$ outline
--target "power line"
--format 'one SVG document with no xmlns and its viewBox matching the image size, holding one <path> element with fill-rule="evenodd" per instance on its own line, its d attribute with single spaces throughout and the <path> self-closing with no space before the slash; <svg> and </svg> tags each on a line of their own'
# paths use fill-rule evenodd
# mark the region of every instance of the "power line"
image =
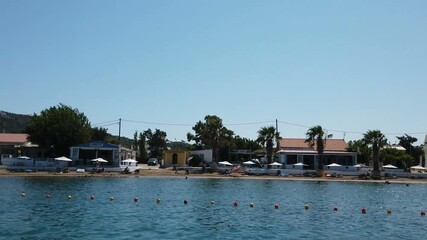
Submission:
<svg viewBox="0 0 427 240">
<path fill-rule="evenodd" d="M 173 123 L 169 123 L 153 122 L 142 121 L 130 120 L 122 119 L 123 122 L 128 122 L 144 124 L 156 125 L 160 125 L 177 126 L 186 126 L 186 127 L 190 126 L 190 127 L 194 125 L 187 124 Z"/>
<path fill-rule="evenodd" d="M 262 122 L 253 122 L 241 123 L 237 123 L 223 124 L 229 126 L 244 125 L 255 125 L 264 124 L 271 123 L 275 123 L 275 121 L 266 121 Z"/>
<path fill-rule="evenodd" d="M 118 123 L 119 120 L 112 120 L 110 121 L 109 121 L 97 123 L 91 124 L 94 125 L 101 125 L 113 123 Z"/>
<path fill-rule="evenodd" d="M 282 123 L 288 125 L 294 126 L 301 127 L 309 129 L 311 127 L 299 124 L 292 123 L 281 121 L 277 121 L 280 123 Z"/>
<path fill-rule="evenodd" d="M 402 134 L 414 135 L 427 134 L 427 131 L 421 132 L 412 132 L 408 133 L 402 132 L 383 132 L 384 135 L 404 135 Z M 342 130 L 332 129 L 324 128 L 327 130 L 331 132 L 348 133 L 354 134 L 358 134 L 362 135 L 366 133 L 362 132 L 352 131 L 346 130 Z M 305 125 L 292 123 L 281 121 L 277 121 L 280 123 L 282 123 L 288 125 L 300 127 L 306 128 L 308 129 L 312 127 L 310 127 Z"/>
<path fill-rule="evenodd" d="M 175 123 L 155 122 L 143 121 L 124 119 L 122 119 L 123 122 L 127 122 L 134 123 L 154 125 L 173 126 L 191 127 L 195 124 Z M 271 124 L 276 122 L 274 121 L 262 121 L 258 122 L 254 122 L 232 123 L 224 123 L 224 126 L 239 126 L 250 125 Z M 419 135 L 423 134 L 426 135 L 427 131 L 419 131 L 415 132 L 383 132 L 384 135 L 401 135 L 405 134 L 412 135 Z M 365 133 L 363 132 L 354 131 L 346 130 L 334 129 L 330 129 L 324 128 L 328 131 L 331 132 L 346 133 L 363 135 Z M 306 128 L 307 129 L 312 128 L 309 126 L 297 123 L 293 123 L 284 121 L 276 121 L 279 123 L 291 126 Z M 113 121 L 100 122 L 92 125 L 103 126 L 109 126 L 114 125 L 119 123 L 119 120 L 111 120 Z"/>
</svg>

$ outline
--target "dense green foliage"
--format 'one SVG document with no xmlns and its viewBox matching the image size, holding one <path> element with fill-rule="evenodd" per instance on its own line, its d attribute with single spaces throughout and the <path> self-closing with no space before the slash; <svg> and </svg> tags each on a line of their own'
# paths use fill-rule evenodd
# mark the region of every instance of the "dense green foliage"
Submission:
<svg viewBox="0 0 427 240">
<path fill-rule="evenodd" d="M 380 157 L 380 149 L 387 144 L 387 140 L 383 133 L 379 130 L 369 130 L 363 135 L 363 139 L 362 140 L 366 146 L 370 146 L 372 149 L 373 169 L 373 178 L 380 178 L 379 161 L 381 160 Z"/>
<path fill-rule="evenodd" d="M 212 149 L 213 153 L 213 157 L 214 161 L 218 162 L 219 158 L 219 150 L 224 147 L 231 146 L 234 133 L 230 130 L 223 126 L 222 119 L 214 115 L 208 115 L 204 118 L 205 122 L 200 121 L 192 128 L 195 134 L 187 133 L 187 140 L 195 142 L 196 146 L 204 148 L 208 148 Z"/>
<path fill-rule="evenodd" d="M 404 136 L 397 136 L 397 138 L 399 141 L 399 145 L 400 145 L 406 149 L 406 153 L 410 156 L 412 157 L 411 165 L 415 165 L 418 164 L 418 160 L 424 155 L 424 151 L 422 147 L 420 146 L 413 146 L 413 142 L 414 144 L 418 139 L 407 134 L 402 135 Z"/>
<path fill-rule="evenodd" d="M 89 141 L 92 135 L 92 129 L 86 116 L 78 111 L 78 109 L 72 109 L 71 107 L 61 104 L 57 106 L 51 107 L 40 112 L 40 115 L 34 114 L 27 127 L 26 131 L 29 135 L 29 140 L 34 143 L 51 151 L 51 155 L 69 155 L 69 147 L 78 144 Z"/>
<path fill-rule="evenodd" d="M 148 156 L 146 146 L 146 137 L 143 133 L 139 133 L 138 135 L 138 131 L 135 131 L 134 136 L 133 145 L 135 148 L 135 149 L 137 152 L 136 160 L 137 160 L 140 162 L 144 162 L 144 163 L 148 160 Z"/>
<path fill-rule="evenodd" d="M 372 160 L 372 149 L 368 146 L 361 140 L 356 140 L 354 141 L 350 141 L 348 142 L 347 151 L 353 152 L 357 152 L 358 154 L 358 158 L 357 156 L 358 162 L 359 163 L 363 163 L 361 164 L 369 165 L 370 160 Z"/>
<path fill-rule="evenodd" d="M 258 137 L 256 141 L 265 147 L 267 155 L 268 165 L 272 162 L 273 151 L 274 147 L 274 141 L 278 139 L 279 135 L 276 131 L 276 129 L 272 126 L 268 126 L 270 127 L 262 127 L 258 132 Z"/>
<path fill-rule="evenodd" d="M 109 135 L 106 128 L 98 127 L 100 128 L 97 127 L 93 128 L 92 129 L 91 141 L 106 141 L 109 136 Z"/>
<path fill-rule="evenodd" d="M 382 161 L 384 165 L 389 164 L 395 165 L 399 168 L 403 169 L 408 168 L 412 165 L 412 157 L 404 151 L 399 150 L 394 148 L 384 148 L 380 150 L 380 155 L 379 159 L 381 163 Z"/>
<path fill-rule="evenodd" d="M 316 146 L 316 150 L 318 153 L 318 158 L 319 158 L 318 162 L 318 166 L 319 174 L 322 174 L 324 161 L 323 155 L 326 144 L 327 139 L 328 139 L 332 138 L 332 134 L 329 134 L 325 133 L 324 129 L 319 125 L 309 128 L 306 134 L 306 138 L 305 142 L 307 142 L 310 147 L 313 148 Z"/>
<path fill-rule="evenodd" d="M 163 156 L 163 152 L 166 148 L 167 146 L 166 139 L 167 133 L 156 128 L 154 132 L 153 133 L 151 129 L 147 129 L 149 130 L 144 131 L 142 139 L 146 138 L 146 143 L 148 144 L 148 148 L 149 152 L 151 158 L 160 158 Z M 141 142 L 142 146 L 143 142 Z"/>
</svg>

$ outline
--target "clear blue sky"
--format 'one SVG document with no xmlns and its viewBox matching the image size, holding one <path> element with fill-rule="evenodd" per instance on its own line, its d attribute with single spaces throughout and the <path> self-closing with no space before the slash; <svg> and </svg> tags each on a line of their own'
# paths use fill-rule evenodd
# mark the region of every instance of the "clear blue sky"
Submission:
<svg viewBox="0 0 427 240">
<path fill-rule="evenodd" d="M 240 0 L 148 1 L 66 0 L 0 0 L 0 110 L 24 114 L 40 113 L 43 109 L 63 103 L 83 112 L 93 124 L 121 119 L 144 122 L 179 124 L 184 125 L 169 125 L 123 122 L 122 135 L 132 137 L 135 130 L 141 131 L 158 128 L 167 132 L 169 140 L 186 140 L 186 134 L 195 123 L 209 114 L 219 116 L 227 127 L 240 136 L 255 139 L 260 127 L 274 124 L 275 119 L 280 120 L 279 129 L 283 137 L 305 137 L 306 126 L 322 125 L 338 138 L 343 138 L 343 133 L 335 130 L 346 130 L 346 140 L 359 139 L 368 129 L 378 129 L 385 133 L 392 144 L 396 142 L 395 133 L 418 133 L 411 135 L 423 140 L 427 130 L 426 122 L 427 58 L 427 1 L 359 0 L 352 1 Z M 107 126 L 111 134 L 118 134 L 118 125 Z M 263 123 L 241 125 L 255 122 Z"/>
</svg>

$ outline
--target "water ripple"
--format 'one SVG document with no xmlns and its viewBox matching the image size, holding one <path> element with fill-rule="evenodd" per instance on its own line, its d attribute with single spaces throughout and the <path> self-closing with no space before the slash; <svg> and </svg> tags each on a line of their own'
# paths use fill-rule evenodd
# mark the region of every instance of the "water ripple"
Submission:
<svg viewBox="0 0 427 240">
<path fill-rule="evenodd" d="M 143 239 L 147 238 L 158 239 L 351 239 L 361 238 L 408 239 L 421 239 L 427 232 L 427 218 L 419 217 L 419 212 L 426 209 L 427 189 L 426 185 L 414 185 L 408 186 L 396 184 L 338 183 L 297 182 L 266 180 L 194 179 L 163 179 L 125 178 L 121 179 L 61 178 L 40 179 L 36 178 L 2 178 L 0 182 L 1 193 L 0 198 L 0 239 Z M 367 214 L 361 214 L 361 208 L 367 208 Z M 238 201 L 239 207 L 233 207 L 233 201 Z M 304 204 L 308 204 L 310 209 L 304 210 Z M 25 197 L 20 196 L 20 192 L 27 192 Z M 392 209 L 392 214 L 386 214 L 387 209 Z M 160 204 L 156 204 L 157 197 L 161 199 Z M 184 199 L 189 200 L 187 205 L 183 204 Z M 52 198 L 45 198 L 49 192 Z M 138 202 L 133 201 L 134 197 L 138 197 Z M 249 203 L 254 203 L 254 207 L 250 208 Z M 279 209 L 273 207 L 277 202 Z M 213 199 L 216 204 L 209 204 Z M 335 206 L 339 211 L 332 211 Z M 92 194 L 96 199 L 90 200 Z M 110 201 L 112 195 L 114 200 Z"/>
</svg>

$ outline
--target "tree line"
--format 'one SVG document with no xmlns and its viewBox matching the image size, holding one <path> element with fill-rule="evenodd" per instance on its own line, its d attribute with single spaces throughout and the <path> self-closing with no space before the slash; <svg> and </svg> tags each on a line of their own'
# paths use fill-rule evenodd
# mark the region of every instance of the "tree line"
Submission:
<svg viewBox="0 0 427 240">
<path fill-rule="evenodd" d="M 214 115 L 206 115 L 203 121 L 198 121 L 192 128 L 192 132 L 187 133 L 187 141 L 193 144 L 168 141 L 166 132 L 159 129 L 152 130 L 148 129 L 141 132 L 135 131 L 133 139 L 127 142 L 126 147 L 131 147 L 137 150 L 138 161 L 143 162 L 152 157 L 161 158 L 166 149 L 189 150 L 212 149 L 214 161 L 226 160 L 239 161 L 245 157 L 233 154 L 232 149 L 243 149 L 252 151 L 263 150 L 269 164 L 273 161 L 280 134 L 274 126 L 265 126 L 260 128 L 257 139 L 253 140 L 236 135 L 232 130 L 226 128 L 223 124 L 222 119 Z M 118 139 L 108 133 L 106 128 L 91 127 L 87 117 L 77 109 L 63 104 L 48 108 L 32 116 L 25 131 L 29 136 L 29 141 L 47 149 L 50 156 L 68 155 L 70 146 L 92 141 L 105 141 L 115 144 L 119 144 Z M 349 141 L 347 150 L 359 153 L 359 162 L 368 164 L 373 161 L 374 171 L 379 171 L 379 162 L 394 163 L 403 168 L 411 166 L 424 154 L 422 146 L 413 146 L 417 139 L 408 135 L 398 136 L 399 144 L 405 148 L 404 152 L 391 148 L 384 148 L 387 144 L 387 139 L 380 130 L 368 130 L 361 140 Z M 318 166 L 319 172 L 323 170 L 324 159 L 323 154 L 328 139 L 332 138 L 332 134 L 328 134 L 320 125 L 308 129 L 306 133 L 306 141 L 309 146 L 317 151 L 320 160 Z"/>
</svg>

